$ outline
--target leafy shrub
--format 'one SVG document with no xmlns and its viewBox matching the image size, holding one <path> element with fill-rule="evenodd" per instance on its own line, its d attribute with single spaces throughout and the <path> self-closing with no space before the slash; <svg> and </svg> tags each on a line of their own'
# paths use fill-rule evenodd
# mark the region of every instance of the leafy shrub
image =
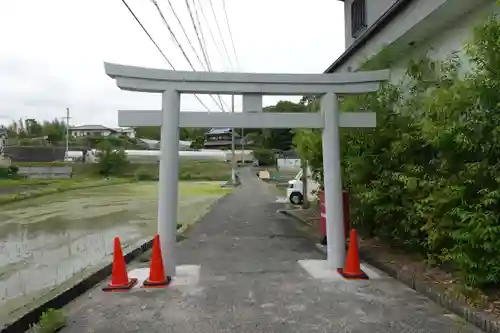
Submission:
<svg viewBox="0 0 500 333">
<path fill-rule="evenodd" d="M 268 166 L 275 165 L 276 163 L 276 159 L 274 150 L 270 149 L 267 149 L 259 148 L 254 150 L 254 158 L 259 161 L 259 165 L 264 166 Z"/>
<path fill-rule="evenodd" d="M 500 258 L 497 253 L 500 246 L 500 112 L 500 38 L 500 20 L 495 14 L 475 29 L 473 41 L 465 48 L 471 70 L 465 75 L 457 57 L 444 61 L 414 60 L 409 63 L 404 81 L 399 85 L 386 84 L 378 93 L 344 97 L 341 106 L 346 111 L 368 109 L 377 113 L 378 126 L 374 129 L 341 129 L 341 139 L 343 178 L 344 186 L 350 190 L 353 221 L 361 231 L 370 236 L 376 236 L 396 246 L 419 252 L 434 262 L 445 263 L 457 271 L 468 285 L 483 286 L 500 283 Z M 321 133 L 313 130 L 299 132 L 295 138 L 295 144 L 302 158 L 306 158 L 321 182 L 322 178 Z"/>
<path fill-rule="evenodd" d="M 6 167 L 0 167 L 0 179 L 12 179 L 17 178 L 18 171 L 19 169 L 17 166 L 13 165 Z"/>
<path fill-rule="evenodd" d="M 99 160 L 98 164 L 99 168 L 99 174 L 106 176 L 118 176 L 122 175 L 126 168 L 129 164 L 127 157 L 123 149 L 112 149 L 111 145 L 105 142 L 103 142 L 101 146 L 98 155 Z"/>
<path fill-rule="evenodd" d="M 66 326 L 67 320 L 66 316 L 59 310 L 52 309 L 48 309 L 47 311 L 42 314 L 36 328 L 36 333 L 52 333 L 56 332 L 65 326 Z"/>
</svg>

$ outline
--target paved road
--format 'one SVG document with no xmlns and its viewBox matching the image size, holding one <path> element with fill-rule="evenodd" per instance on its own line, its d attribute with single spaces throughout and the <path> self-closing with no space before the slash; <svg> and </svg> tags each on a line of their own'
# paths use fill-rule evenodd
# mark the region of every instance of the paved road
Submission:
<svg viewBox="0 0 500 333">
<path fill-rule="evenodd" d="M 179 264 L 201 265 L 199 284 L 158 290 L 106 294 L 97 289 L 73 302 L 67 308 L 71 323 L 62 333 L 167 332 L 183 333 L 248 332 L 353 332 L 398 332 L 481 332 L 419 294 L 388 277 L 367 281 L 321 281 L 313 279 L 296 261 L 303 259 L 323 258 L 314 249 L 312 244 L 298 233 L 290 221 L 276 212 L 279 207 L 268 187 L 251 175 L 249 171 L 242 171 L 243 186 L 221 201 L 195 228 L 188 239 L 178 244 Z"/>
</svg>

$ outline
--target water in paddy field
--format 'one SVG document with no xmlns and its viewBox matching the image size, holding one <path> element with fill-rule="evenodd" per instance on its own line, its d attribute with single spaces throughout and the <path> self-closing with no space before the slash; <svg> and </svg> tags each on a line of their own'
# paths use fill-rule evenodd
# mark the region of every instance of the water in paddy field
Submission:
<svg viewBox="0 0 500 333">
<path fill-rule="evenodd" d="M 0 207 L 0 324 L 15 312 L 46 294 L 54 293 L 53 289 L 79 279 L 111 261 L 114 237 L 119 236 L 125 253 L 136 247 L 152 237 L 156 231 L 157 199 L 157 190 L 156 183 L 139 183 L 96 188 L 84 190 L 72 191 L 25 201 Z M 203 214 L 207 207 L 224 193 L 218 184 L 210 183 L 182 183 L 180 189 L 179 222 L 188 222 Z"/>
</svg>

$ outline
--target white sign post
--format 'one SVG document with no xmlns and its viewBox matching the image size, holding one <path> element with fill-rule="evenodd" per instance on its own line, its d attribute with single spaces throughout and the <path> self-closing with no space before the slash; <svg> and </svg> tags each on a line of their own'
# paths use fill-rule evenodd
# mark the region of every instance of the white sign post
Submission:
<svg viewBox="0 0 500 333">
<path fill-rule="evenodd" d="M 152 110 L 119 111 L 119 125 L 128 127 L 153 126 L 161 126 L 161 155 L 159 185 L 158 226 L 165 269 L 168 276 L 175 276 L 175 253 L 178 195 L 178 151 L 179 127 L 270 128 L 323 128 L 323 146 L 325 199 L 327 223 L 327 258 L 329 269 L 343 268 L 345 257 L 345 246 L 342 203 L 342 187 L 340 161 L 339 127 L 376 127 L 376 114 L 369 112 L 340 113 L 337 94 L 356 94 L 378 91 L 380 83 L 389 78 L 389 70 L 334 74 L 271 74 L 204 72 L 188 72 L 145 68 L 105 63 L 105 71 L 111 78 L 115 79 L 118 87 L 124 90 L 162 94 L 162 110 Z M 213 94 L 243 94 L 243 113 L 199 112 L 180 112 L 180 93 Z M 321 95 L 321 113 L 262 113 L 262 95 Z"/>
</svg>

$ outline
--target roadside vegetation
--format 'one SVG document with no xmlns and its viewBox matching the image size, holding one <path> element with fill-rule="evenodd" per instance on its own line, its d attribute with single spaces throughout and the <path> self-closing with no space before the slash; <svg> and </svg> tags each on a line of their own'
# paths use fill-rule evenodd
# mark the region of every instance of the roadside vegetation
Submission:
<svg viewBox="0 0 500 333">
<path fill-rule="evenodd" d="M 159 167 L 157 163 L 151 164 L 133 164 L 129 162 L 123 149 L 113 149 L 111 145 L 105 144 L 100 146 L 99 162 L 94 164 L 90 163 L 69 163 L 65 162 L 43 163 L 20 163 L 6 167 L 0 167 L 0 204 L 12 202 L 24 199 L 76 189 L 119 184 L 138 181 L 154 181 L 158 180 Z M 182 160 L 180 164 L 179 181 L 225 181 L 230 179 L 231 164 L 219 161 L 208 161 Z M 29 167 L 32 166 L 43 166 L 47 167 L 68 166 L 72 168 L 71 178 L 63 179 L 27 179 L 18 173 L 19 167 Z"/>
<path fill-rule="evenodd" d="M 59 331 L 66 326 L 67 322 L 67 318 L 65 314 L 60 310 L 53 309 L 51 308 L 42 314 L 38 323 L 31 328 L 30 332 L 37 333 L 54 333 Z"/>
<path fill-rule="evenodd" d="M 439 267 L 452 275 L 448 280 L 459 281 L 469 293 L 475 286 L 485 290 L 497 290 L 500 281 L 500 181 L 500 19 L 496 13 L 474 29 L 473 39 L 464 47 L 464 53 L 443 61 L 436 61 L 423 57 L 409 62 L 404 80 L 400 83 L 387 84 L 377 93 L 358 96 L 344 96 L 341 108 L 346 111 L 369 110 L 377 113 L 377 129 L 342 129 L 341 145 L 344 187 L 350 192 L 353 222 L 365 238 L 376 238 L 394 248 L 424 257 L 428 265 Z M 293 138 L 302 158 L 308 160 L 318 182 L 323 182 L 321 132 L 313 130 L 302 130 Z M 390 67 L 381 56 L 377 61 L 367 62 L 363 69 L 370 70 Z M 309 97 L 306 102 L 315 110 L 319 101 Z"/>
</svg>

